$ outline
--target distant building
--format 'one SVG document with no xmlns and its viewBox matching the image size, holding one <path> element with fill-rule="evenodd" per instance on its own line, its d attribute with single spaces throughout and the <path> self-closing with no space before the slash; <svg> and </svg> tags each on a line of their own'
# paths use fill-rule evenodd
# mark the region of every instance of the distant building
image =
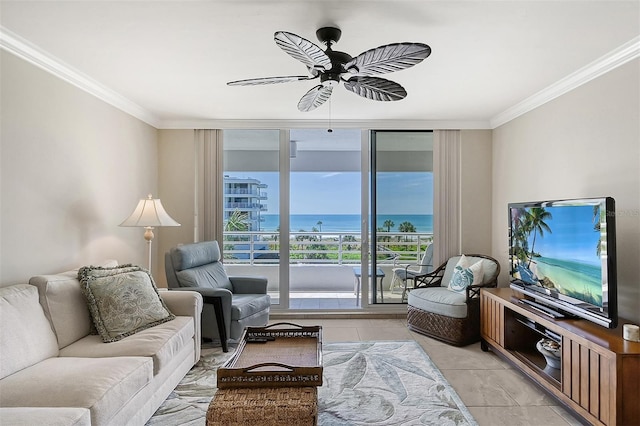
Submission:
<svg viewBox="0 0 640 426">
<path fill-rule="evenodd" d="M 232 214 L 236 210 L 247 215 L 248 231 L 260 231 L 260 222 L 265 221 L 261 216 L 261 212 L 266 211 L 267 207 L 266 203 L 261 202 L 267 199 L 267 193 L 262 191 L 268 186 L 256 179 L 248 178 L 239 178 L 231 177 L 224 175 L 224 220 L 227 221 Z"/>
</svg>

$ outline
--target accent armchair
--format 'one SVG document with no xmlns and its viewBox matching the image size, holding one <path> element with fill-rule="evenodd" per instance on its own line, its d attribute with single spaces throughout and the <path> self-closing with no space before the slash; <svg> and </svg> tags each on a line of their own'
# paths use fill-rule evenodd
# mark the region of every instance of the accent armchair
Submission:
<svg viewBox="0 0 640 426">
<path fill-rule="evenodd" d="M 203 338 L 220 340 L 224 351 L 227 352 L 227 339 L 238 340 L 241 336 L 246 326 L 264 326 L 268 323 L 270 308 L 270 297 L 267 293 L 267 279 L 263 277 L 240 276 L 228 277 L 221 261 L 221 254 L 217 241 L 208 241 L 177 246 L 165 254 L 165 269 L 168 285 L 171 290 L 182 290 L 197 291 L 203 296 L 204 304 L 201 325 Z"/>
<path fill-rule="evenodd" d="M 478 254 L 470 254 L 451 257 L 431 273 L 417 278 L 416 287 L 408 294 L 408 304 L 407 323 L 409 329 L 456 346 L 464 346 L 480 340 L 480 311 L 479 294 L 481 288 L 496 287 L 500 268 L 499 263 L 491 257 Z"/>
</svg>

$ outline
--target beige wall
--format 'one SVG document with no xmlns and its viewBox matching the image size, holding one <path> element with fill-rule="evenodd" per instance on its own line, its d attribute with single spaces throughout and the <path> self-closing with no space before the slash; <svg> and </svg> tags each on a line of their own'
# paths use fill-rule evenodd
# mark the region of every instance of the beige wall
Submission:
<svg viewBox="0 0 640 426">
<path fill-rule="evenodd" d="M 616 200 L 618 291 L 620 315 L 636 322 L 640 322 L 640 192 L 640 60 L 635 60 L 597 79 L 494 130 L 493 143 L 493 179 L 492 252 L 501 262 L 504 273 L 507 261 L 507 202 L 599 196 L 612 196 Z M 506 274 L 502 274 L 501 284 L 506 285 Z"/>
<path fill-rule="evenodd" d="M 4 285 L 27 281 L 32 275 L 59 272 L 111 258 L 121 261 L 146 265 L 146 249 L 142 229 L 117 227 L 133 210 L 138 200 L 157 190 L 157 131 L 152 127 L 18 58 L 2 50 L 1 57 L 1 142 L 0 199 L 0 283 Z"/>
</svg>

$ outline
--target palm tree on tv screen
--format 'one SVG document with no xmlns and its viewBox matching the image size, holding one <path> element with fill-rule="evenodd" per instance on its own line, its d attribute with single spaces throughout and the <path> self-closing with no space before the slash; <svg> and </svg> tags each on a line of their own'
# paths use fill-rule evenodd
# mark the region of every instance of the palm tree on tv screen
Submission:
<svg viewBox="0 0 640 426">
<path fill-rule="evenodd" d="M 522 264 L 528 259 L 528 232 L 526 228 L 526 219 L 527 214 L 526 209 L 520 208 L 512 211 L 512 223 L 511 230 L 513 233 L 511 236 L 513 242 L 511 252 Z"/>
<path fill-rule="evenodd" d="M 600 208 L 600 206 L 596 205 L 594 206 L 593 207 L 593 213 L 594 231 L 600 233 L 601 231 Z M 600 256 L 601 252 L 602 245 L 601 244 L 601 238 L 599 238 L 597 242 L 596 251 L 598 257 Z"/>
<path fill-rule="evenodd" d="M 552 219 L 552 214 L 544 209 L 543 207 L 534 207 L 528 210 L 525 221 L 529 236 L 532 231 L 533 233 L 533 239 L 531 244 L 531 248 L 528 266 L 529 267 L 533 258 L 535 253 L 534 249 L 537 235 L 544 236 L 544 231 L 551 233 L 551 229 L 545 221 Z"/>
</svg>

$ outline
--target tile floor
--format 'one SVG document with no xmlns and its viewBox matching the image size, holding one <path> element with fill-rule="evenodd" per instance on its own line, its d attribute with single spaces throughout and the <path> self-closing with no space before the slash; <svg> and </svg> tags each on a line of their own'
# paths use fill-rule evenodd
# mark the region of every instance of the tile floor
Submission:
<svg viewBox="0 0 640 426">
<path fill-rule="evenodd" d="M 579 421 L 559 405 L 557 401 L 545 393 L 522 374 L 491 352 L 482 352 L 479 343 L 462 348 L 454 347 L 408 330 L 405 319 L 323 319 L 297 318 L 287 315 L 286 320 L 300 325 L 322 325 L 324 342 L 348 341 L 395 340 L 414 340 L 419 343 L 456 391 L 480 426 L 528 426 L 581 425 Z M 273 318 L 271 322 L 280 322 L 284 320 Z"/>
</svg>

